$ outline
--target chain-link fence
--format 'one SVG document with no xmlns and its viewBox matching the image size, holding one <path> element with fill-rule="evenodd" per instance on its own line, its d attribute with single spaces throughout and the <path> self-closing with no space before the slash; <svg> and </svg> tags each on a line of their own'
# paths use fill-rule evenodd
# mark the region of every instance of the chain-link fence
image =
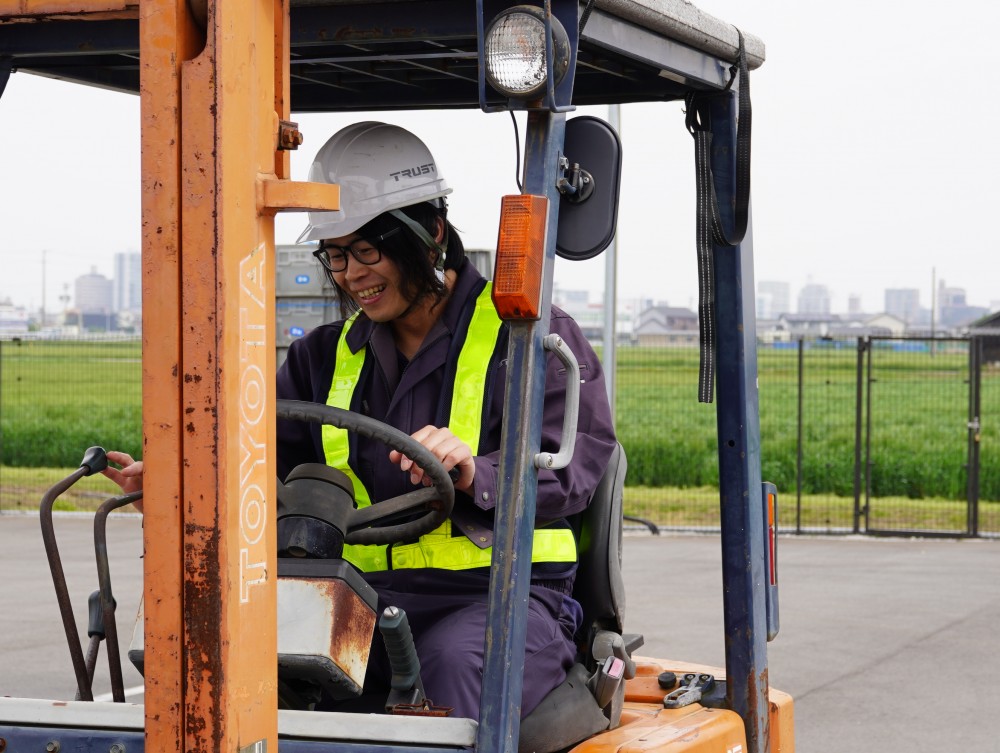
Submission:
<svg viewBox="0 0 1000 753">
<path fill-rule="evenodd" d="M 778 485 L 782 530 L 800 532 L 947 535 L 1000 535 L 1000 366 L 983 355 L 985 338 L 943 339 L 871 338 L 810 338 L 790 342 L 758 343 L 762 478 Z M 714 408 L 696 403 L 698 356 L 696 349 L 624 347 L 618 350 L 617 428 L 629 459 L 629 485 L 626 491 L 626 513 L 664 526 L 700 529 L 719 527 Z"/>
<path fill-rule="evenodd" d="M 946 535 L 1000 535 L 1000 364 L 992 362 L 980 339 L 916 340 L 881 338 L 820 338 L 758 344 L 762 478 L 778 485 L 781 529 L 800 532 L 936 533 Z M 99 443 L 141 456 L 141 343 L 138 339 L 0 341 L 0 509 L 37 503 L 38 493 L 27 481 L 45 477 L 39 466 L 63 475 L 77 465 L 85 447 Z M 618 347 L 616 411 L 618 434 L 629 458 L 625 513 L 662 526 L 701 530 L 717 530 L 719 515 L 715 405 L 697 403 L 698 350 L 688 344 L 645 346 L 632 344 Z"/>
<path fill-rule="evenodd" d="M 141 456 L 141 340 L 135 336 L 111 336 L 65 340 L 17 338 L 0 341 L 0 509 L 37 506 L 45 487 L 77 468 L 87 446 L 100 445 Z M 103 499 L 109 495 L 96 484 L 84 484 L 80 489 L 86 496 L 88 486 Z"/>
</svg>

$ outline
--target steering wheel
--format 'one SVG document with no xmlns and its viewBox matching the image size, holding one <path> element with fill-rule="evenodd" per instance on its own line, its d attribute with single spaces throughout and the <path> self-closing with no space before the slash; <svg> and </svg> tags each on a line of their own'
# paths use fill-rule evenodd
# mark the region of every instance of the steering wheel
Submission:
<svg viewBox="0 0 1000 753">
<path fill-rule="evenodd" d="M 387 544 L 414 539 L 435 529 L 447 519 L 453 509 L 455 496 L 454 483 L 442 464 L 429 450 L 408 435 L 389 425 L 358 413 L 323 404 L 282 399 L 277 401 L 277 418 L 330 425 L 380 441 L 388 447 L 404 454 L 420 467 L 431 480 L 432 486 L 419 489 L 358 509 L 351 510 L 347 516 L 344 541 L 349 544 Z M 422 510 L 424 514 L 415 520 L 372 528 L 375 524 Z"/>
</svg>

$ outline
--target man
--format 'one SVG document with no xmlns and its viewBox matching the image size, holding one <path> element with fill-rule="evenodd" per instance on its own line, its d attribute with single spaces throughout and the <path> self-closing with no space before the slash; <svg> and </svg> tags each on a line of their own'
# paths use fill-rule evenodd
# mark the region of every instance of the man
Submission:
<svg viewBox="0 0 1000 753">
<path fill-rule="evenodd" d="M 382 123 L 364 122 L 340 130 L 318 151 L 309 179 L 341 186 L 341 210 L 310 213 L 309 224 L 298 242 L 319 241 L 316 253 L 351 318 L 320 326 L 293 344 L 277 377 L 277 397 L 323 403 L 360 412 L 411 435 L 457 475 L 455 509 L 447 522 L 418 540 L 388 545 L 347 545 L 344 554 L 379 595 L 379 611 L 390 605 L 405 610 L 412 629 L 426 695 L 435 705 L 452 707 L 456 716 L 479 718 L 494 510 L 497 504 L 499 446 L 503 419 L 508 331 L 492 305 L 488 283 L 465 257 L 462 243 L 449 220 L 443 197 L 451 192 L 425 144 L 407 130 Z M 526 715 L 564 679 L 577 654 L 574 639 L 582 611 L 571 595 L 577 560 L 575 538 L 566 518 L 585 509 L 607 465 L 616 442 L 600 362 L 573 319 L 553 307 L 549 330 L 560 335 L 581 363 L 580 415 L 573 462 L 564 470 L 539 472 L 521 715 Z M 344 471 L 354 482 L 359 507 L 397 496 L 425 483 L 423 469 L 376 441 L 317 424 L 278 421 L 278 473 L 282 479 L 299 464 L 321 462 Z M 558 450 L 563 420 L 567 373 L 556 357 L 548 356 L 541 440 L 542 450 Z M 381 639 L 375 638 L 368 667 L 364 692 L 386 695 L 391 675 Z"/>
</svg>

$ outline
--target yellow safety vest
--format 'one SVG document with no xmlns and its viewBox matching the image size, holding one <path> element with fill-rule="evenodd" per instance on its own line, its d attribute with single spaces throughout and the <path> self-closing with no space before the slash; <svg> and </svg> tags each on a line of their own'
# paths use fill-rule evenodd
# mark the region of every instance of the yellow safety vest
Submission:
<svg viewBox="0 0 1000 753">
<path fill-rule="evenodd" d="M 488 282 L 477 300 L 457 364 L 449 425 L 452 432 L 476 452 L 479 448 L 487 374 L 491 356 L 496 347 L 502 322 L 497 314 L 490 297 L 491 286 Z M 414 543 L 392 545 L 389 563 L 389 548 L 384 545 L 345 545 L 343 557 L 364 572 L 371 572 L 407 568 L 436 568 L 454 570 L 487 567 L 491 563 L 492 547 L 480 548 L 464 535 L 452 535 L 451 519 L 447 519 L 435 530 L 422 536 Z M 365 359 L 367 347 L 353 354 L 347 343 L 347 334 L 357 318 L 356 314 L 346 321 L 337 344 L 335 368 L 326 404 L 349 410 Z M 344 472 L 352 481 L 358 508 L 372 504 L 368 492 L 349 463 L 349 443 L 346 430 L 324 424 L 322 428 L 322 441 L 327 464 Z M 577 562 L 575 536 L 568 527 L 536 528 L 533 538 L 532 562 Z"/>
</svg>

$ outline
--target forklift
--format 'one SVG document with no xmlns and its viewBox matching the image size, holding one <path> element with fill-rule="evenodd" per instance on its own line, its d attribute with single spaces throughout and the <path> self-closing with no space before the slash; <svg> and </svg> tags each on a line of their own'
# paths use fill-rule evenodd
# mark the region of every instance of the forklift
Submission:
<svg viewBox="0 0 1000 753">
<path fill-rule="evenodd" d="M 458 751 L 543 753 L 634 749 L 768 753 L 794 751 L 792 699 L 768 685 L 767 642 L 777 634 L 776 489 L 761 479 L 749 191 L 750 121 L 749 72 L 764 63 L 763 43 L 679 0 L 257 0 L 0 0 L 0 96 L 11 74 L 34 74 L 140 94 L 142 119 L 143 425 L 145 472 L 143 608 L 129 655 L 145 675 L 144 704 L 124 702 L 111 586 L 100 531 L 108 513 L 138 498 L 127 494 L 108 500 L 94 519 L 100 588 L 90 608 L 96 636 L 84 658 L 50 524 L 57 495 L 108 462 L 98 447 L 43 499 L 40 517 L 77 683 L 76 700 L 0 698 L 0 751 L 138 751 Z M 304 139 L 290 113 L 453 108 L 525 114 L 526 123 L 521 194 L 503 197 L 492 299 L 510 329 L 500 495 L 495 521 L 483 696 L 479 722 L 428 713 L 403 618 L 375 612 L 363 582 L 335 556 L 281 557 L 332 531 L 348 543 L 387 542 L 447 518 L 454 493 L 449 476 L 404 435 L 345 410 L 275 400 L 274 224 L 276 213 L 338 210 L 339 186 L 290 180 L 290 154 Z M 699 400 L 717 403 L 726 667 L 714 668 L 640 656 L 641 636 L 626 634 L 625 593 L 621 570 L 624 453 L 617 452 L 578 527 L 580 559 L 575 596 L 584 608 L 587 633 L 569 678 L 523 721 L 520 713 L 527 599 L 538 468 L 572 462 L 572 441 L 555 453 L 539 452 L 542 379 L 550 353 L 572 371 L 576 359 L 548 334 L 555 258 L 590 259 L 606 249 L 615 234 L 621 147 L 616 131 L 598 118 L 572 116 L 577 106 L 683 100 L 695 146 L 702 364 Z M 331 424 L 377 437 L 415 459 L 435 481 L 429 493 L 357 510 L 336 482 L 306 478 L 304 497 L 321 495 L 337 513 L 321 513 L 275 477 L 276 417 Z M 305 683 L 350 696 L 364 671 L 364 649 L 377 630 L 401 648 L 386 714 L 311 711 L 289 690 Z M 280 612 L 294 600 L 315 598 L 334 626 L 294 641 Z M 106 635 L 115 701 L 95 703 L 90 689 L 100 635 Z M 568 394 L 564 437 L 574 434 L 574 395 Z"/>
</svg>

